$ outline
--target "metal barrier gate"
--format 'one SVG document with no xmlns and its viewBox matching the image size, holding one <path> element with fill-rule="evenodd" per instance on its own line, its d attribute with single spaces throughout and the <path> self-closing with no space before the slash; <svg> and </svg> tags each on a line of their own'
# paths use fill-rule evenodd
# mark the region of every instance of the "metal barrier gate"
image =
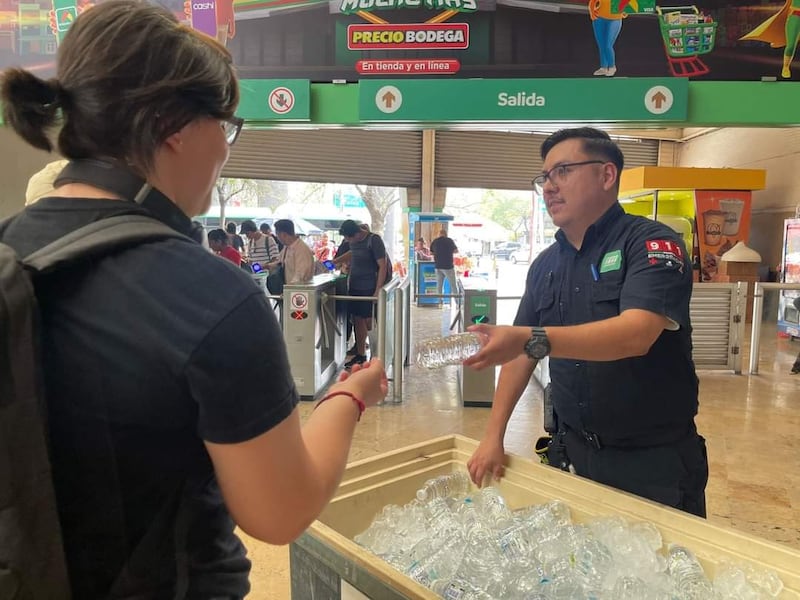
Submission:
<svg viewBox="0 0 800 600">
<path fill-rule="evenodd" d="M 774 283 L 756 282 L 754 288 L 754 295 L 752 325 L 749 370 L 749 374 L 758 374 L 758 363 L 760 351 L 760 337 L 761 323 L 763 315 L 763 299 L 764 291 L 769 290 L 800 290 L 800 284 L 784 283 Z"/>
<path fill-rule="evenodd" d="M 313 399 L 334 377 L 344 362 L 345 352 L 345 312 L 343 303 L 337 302 L 338 292 L 345 290 L 346 276 L 323 274 L 313 278 L 312 282 L 304 284 L 285 284 L 282 296 L 282 323 L 284 339 L 295 385 L 301 398 L 306 400 Z"/>
<path fill-rule="evenodd" d="M 742 359 L 741 344 L 744 337 L 747 283 L 694 283 L 690 304 L 690 315 L 692 326 L 693 359 L 697 369 L 706 370 L 731 370 L 738 374 L 742 372 Z"/>
</svg>

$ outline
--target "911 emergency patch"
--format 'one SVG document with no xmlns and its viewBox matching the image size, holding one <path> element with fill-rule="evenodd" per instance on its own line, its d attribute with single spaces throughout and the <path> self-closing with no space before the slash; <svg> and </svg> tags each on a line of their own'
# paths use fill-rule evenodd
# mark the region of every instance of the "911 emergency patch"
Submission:
<svg viewBox="0 0 800 600">
<path fill-rule="evenodd" d="M 646 245 L 648 262 L 652 265 L 662 265 L 669 269 L 675 269 L 682 273 L 684 264 L 682 250 L 680 244 L 669 240 L 647 240 Z"/>
</svg>

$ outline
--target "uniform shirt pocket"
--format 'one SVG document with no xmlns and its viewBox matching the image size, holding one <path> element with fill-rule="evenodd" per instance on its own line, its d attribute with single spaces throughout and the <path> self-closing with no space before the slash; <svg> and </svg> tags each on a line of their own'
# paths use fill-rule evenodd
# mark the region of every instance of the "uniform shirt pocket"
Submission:
<svg viewBox="0 0 800 600">
<path fill-rule="evenodd" d="M 622 289 L 622 280 L 617 281 L 602 281 L 593 283 L 592 288 L 593 315 L 595 320 L 606 319 L 620 315 L 620 301 Z"/>
<path fill-rule="evenodd" d="M 541 293 L 538 297 L 535 304 L 535 310 L 539 317 L 539 321 L 538 325 L 553 325 L 560 324 L 560 319 L 555 304 L 555 294 L 553 288 L 548 288 Z"/>
</svg>

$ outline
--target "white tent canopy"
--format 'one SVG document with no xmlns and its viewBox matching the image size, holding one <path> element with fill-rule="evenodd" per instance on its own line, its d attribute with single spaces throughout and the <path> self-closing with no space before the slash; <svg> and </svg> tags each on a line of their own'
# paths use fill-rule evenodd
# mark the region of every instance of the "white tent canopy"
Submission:
<svg viewBox="0 0 800 600">
<path fill-rule="evenodd" d="M 493 221 L 476 213 L 462 213 L 455 216 L 454 220 L 451 224 L 451 237 L 463 238 L 485 242 L 494 242 L 507 241 L 512 238 L 512 232 Z"/>
</svg>

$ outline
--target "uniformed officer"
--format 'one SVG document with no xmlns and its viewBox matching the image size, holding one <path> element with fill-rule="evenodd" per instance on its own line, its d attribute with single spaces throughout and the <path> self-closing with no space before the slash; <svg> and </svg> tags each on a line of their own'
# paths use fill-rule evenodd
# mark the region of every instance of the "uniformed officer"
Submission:
<svg viewBox="0 0 800 600">
<path fill-rule="evenodd" d="M 691 262 L 679 235 L 657 221 L 625 214 L 617 201 L 623 154 L 605 132 L 589 128 L 559 130 L 547 138 L 540 149 L 545 169 L 534 181 L 558 230 L 555 243 L 540 254 L 529 269 L 525 292 L 513 326 L 473 326 L 489 337 L 481 351 L 464 363 L 476 369 L 503 363 L 486 433 L 467 465 L 474 483 L 480 484 L 487 473 L 499 478 L 503 473 L 503 440 L 507 423 L 539 360 L 550 355 L 552 399 L 558 425 L 554 446 L 562 444 L 568 459 L 577 474 L 700 516 L 706 516 L 704 493 L 708 472 L 705 440 L 697 433 L 694 421 L 698 406 L 698 383 L 692 358 L 689 302 L 692 286 Z"/>
</svg>

